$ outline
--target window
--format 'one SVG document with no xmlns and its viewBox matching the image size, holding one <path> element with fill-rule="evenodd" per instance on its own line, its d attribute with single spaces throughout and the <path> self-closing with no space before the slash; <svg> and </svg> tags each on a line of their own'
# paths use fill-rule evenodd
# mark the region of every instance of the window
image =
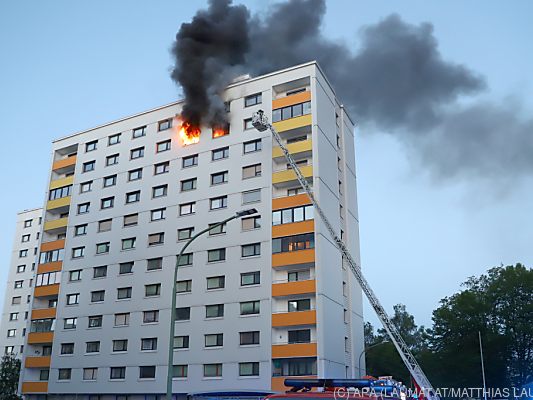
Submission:
<svg viewBox="0 0 533 400">
<path fill-rule="evenodd" d="M 123 352 L 127 351 L 128 345 L 128 340 L 126 339 L 120 339 L 116 340 L 113 340 L 112 345 L 112 351 L 115 352 Z"/>
<path fill-rule="evenodd" d="M 224 334 L 221 333 L 217 334 L 206 334 L 204 335 L 205 347 L 216 347 L 223 346 L 223 335 Z"/>
<path fill-rule="evenodd" d="M 7 332 L 7 337 L 10 338 L 16 337 L 16 329 L 9 329 Z"/>
<path fill-rule="evenodd" d="M 48 273 L 36 274 L 36 287 L 51 285 L 55 284 L 60 282 L 60 272 L 52 272 Z"/>
<path fill-rule="evenodd" d="M 110 166 L 118 164 L 119 160 L 119 154 L 117 153 L 118 154 L 113 154 L 109 156 L 106 157 L 106 166 Z"/>
<path fill-rule="evenodd" d="M 10 312 L 9 321 L 17 321 L 18 319 L 19 313 L 17 312 L 13 312 L 15 313 L 11 313 Z"/>
<path fill-rule="evenodd" d="M 97 163 L 93 160 L 94 161 L 91 161 L 83 163 L 82 170 L 82 172 L 89 172 L 94 170 L 95 168 L 95 163 Z"/>
<path fill-rule="evenodd" d="M 224 147 L 218 149 L 212 150 L 212 161 L 215 161 L 227 158 L 229 157 L 229 147 Z"/>
<path fill-rule="evenodd" d="M 157 245 L 164 244 L 164 232 L 158 232 L 160 233 L 149 234 L 148 237 L 148 245 L 151 246 Z"/>
<path fill-rule="evenodd" d="M 314 209 L 312 205 L 305 206 L 301 206 L 287 209 L 273 211 L 272 216 L 272 224 L 277 225 L 296 222 L 301 222 L 306 220 L 310 220 L 314 219 Z"/>
<path fill-rule="evenodd" d="M 87 224 L 81 224 L 83 225 L 79 225 L 75 226 L 74 236 L 81 236 L 86 234 L 87 232 Z"/>
<path fill-rule="evenodd" d="M 142 338 L 141 341 L 141 351 L 153 351 L 157 350 L 157 338 Z"/>
<path fill-rule="evenodd" d="M 288 312 L 306 311 L 311 309 L 311 303 L 310 299 L 302 299 L 298 300 L 292 300 L 288 301 Z"/>
<path fill-rule="evenodd" d="M 103 319 L 102 315 L 98 315 L 96 316 L 89 316 L 88 319 L 88 328 L 95 328 L 102 327 L 102 323 Z"/>
<path fill-rule="evenodd" d="M 185 253 L 184 252 L 178 261 L 178 266 L 188 266 L 192 265 L 193 261 L 193 253 Z"/>
<path fill-rule="evenodd" d="M 48 200 L 53 200 L 70 196 L 72 187 L 72 185 L 67 185 L 69 186 L 66 186 L 50 190 L 49 196 Z M 86 190 L 89 191 L 90 189 L 90 185 L 93 181 L 89 182 L 86 182 L 89 184 L 89 188 Z"/>
<path fill-rule="evenodd" d="M 32 221 L 31 219 L 29 220 L 25 220 L 24 223 L 24 228 L 31 227 L 32 225 Z"/>
<path fill-rule="evenodd" d="M 228 135 L 229 135 L 229 124 L 226 124 L 222 126 L 217 126 L 212 128 L 212 138 L 216 138 L 221 137 Z"/>
<path fill-rule="evenodd" d="M 194 214 L 195 212 L 195 207 L 196 203 L 194 202 L 190 202 L 192 203 L 185 203 L 180 205 L 179 208 L 179 214 L 180 216 Z"/>
<path fill-rule="evenodd" d="M 142 379 L 153 379 L 155 378 L 156 370 L 156 366 L 140 366 L 139 369 L 139 378 Z"/>
<path fill-rule="evenodd" d="M 39 372 L 39 380 L 42 381 L 48 381 L 49 379 L 49 369 L 41 369 Z"/>
<path fill-rule="evenodd" d="M 168 185 L 164 184 L 166 185 L 162 185 L 158 186 L 152 188 L 152 197 L 155 198 L 166 196 L 167 194 Z"/>
<path fill-rule="evenodd" d="M 182 162 L 182 168 L 185 168 L 194 166 L 198 165 L 198 154 L 194 154 L 194 155 L 183 157 Z"/>
<path fill-rule="evenodd" d="M 216 185 L 228 182 L 228 171 L 224 171 L 212 174 L 211 175 L 211 185 Z"/>
<path fill-rule="evenodd" d="M 241 220 L 241 224 L 242 230 L 246 230 L 259 229 L 261 226 L 261 217 L 259 216 L 255 216 L 251 217 L 243 218 Z"/>
<path fill-rule="evenodd" d="M 102 278 L 107 276 L 107 266 L 99 266 L 93 268 L 93 278 Z"/>
<path fill-rule="evenodd" d="M 247 191 L 242 193 L 242 202 L 243 204 L 247 204 L 261 201 L 261 189 L 257 189 L 255 190 Z"/>
<path fill-rule="evenodd" d="M 26 249 L 21 250 L 19 252 L 19 256 L 20 258 L 27 257 L 28 253 L 28 250 Z"/>
<path fill-rule="evenodd" d="M 278 238 L 274 238 L 272 241 L 272 250 L 273 254 L 284 252 L 287 252 L 314 248 L 314 233 L 307 233 L 303 234 Z"/>
<path fill-rule="evenodd" d="M 161 293 L 161 284 L 159 283 L 157 284 L 153 284 L 145 285 L 145 296 L 148 297 L 159 296 Z"/>
<path fill-rule="evenodd" d="M 98 232 L 103 232 L 110 231 L 112 226 L 112 219 L 105 219 L 107 220 L 102 220 L 98 222 Z"/>
<path fill-rule="evenodd" d="M 171 140 L 164 140 L 166 141 L 158 142 L 156 145 L 156 152 L 158 153 L 170 150 L 171 148 Z"/>
<path fill-rule="evenodd" d="M 114 326 L 127 326 L 129 325 L 130 313 L 118 313 L 116 314 L 115 315 L 115 319 Z"/>
<path fill-rule="evenodd" d="M 125 215 L 123 218 L 123 225 L 124 227 L 137 225 L 138 221 L 138 214 L 137 213 L 133 214 Z"/>
<path fill-rule="evenodd" d="M 250 130 L 254 128 L 252 121 L 252 118 L 246 118 L 248 119 L 244 119 L 244 130 Z"/>
<path fill-rule="evenodd" d="M 116 185 L 117 175 L 112 175 L 103 178 L 103 186 L 104 188 L 109 187 Z"/>
<path fill-rule="evenodd" d="M 96 302 L 103 302 L 105 297 L 105 290 L 99 290 L 97 291 L 92 291 L 91 294 L 91 302 L 95 303 Z"/>
<path fill-rule="evenodd" d="M 128 181 L 134 181 L 142 179 L 142 168 L 138 168 L 140 169 L 136 169 L 128 171 Z"/>
<path fill-rule="evenodd" d="M 170 172 L 169 171 L 170 162 L 163 162 L 154 165 L 154 175 L 158 175 L 166 173 Z"/>
<path fill-rule="evenodd" d="M 194 227 L 190 227 L 186 228 L 178 229 L 178 241 L 187 240 L 191 238 L 194 232 Z"/>
<path fill-rule="evenodd" d="M 54 331 L 55 319 L 51 318 L 48 319 L 44 319 L 32 320 L 31 323 L 30 328 L 30 332 L 41 333 L 46 332 L 50 332 Z"/>
<path fill-rule="evenodd" d="M 92 190 L 92 185 L 93 181 L 89 181 L 81 183 L 80 184 L 80 193 L 84 193 L 88 192 Z M 53 192 L 55 191 L 51 191 L 50 196 L 51 197 L 60 198 L 54 193 Z M 63 196 L 62 196 L 60 197 L 65 197 Z"/>
<path fill-rule="evenodd" d="M 84 251 L 85 247 L 77 247 L 72 249 L 72 258 L 80 258 L 84 256 Z"/>
<path fill-rule="evenodd" d="M 144 157 L 144 147 L 141 147 L 133 149 L 130 152 L 130 158 L 131 160 L 140 158 Z"/>
<path fill-rule="evenodd" d="M 225 248 L 222 248 L 218 249 L 208 250 L 208 262 L 213 262 L 224 261 L 226 258 L 226 250 Z"/>
<path fill-rule="evenodd" d="M 301 281 L 305 280 L 310 279 L 310 271 L 308 270 L 303 270 L 299 271 L 292 271 L 288 272 L 288 281 L 290 282 Z"/>
<path fill-rule="evenodd" d="M 243 153 L 246 154 L 254 152 L 261 151 L 262 149 L 262 142 L 261 138 L 256 140 L 248 141 L 243 143 Z"/>
<path fill-rule="evenodd" d="M 74 282 L 72 281 L 77 281 L 81 280 L 81 274 L 82 270 L 74 270 L 69 272 L 69 281 Z"/>
<path fill-rule="evenodd" d="M 101 199 L 101 209 L 105 209 L 112 208 L 114 205 L 114 197 L 111 197 L 107 198 Z"/>
<path fill-rule="evenodd" d="M 90 342 L 86 342 L 86 353 L 98 353 L 100 350 L 100 342 L 98 341 L 92 341 Z"/>
<path fill-rule="evenodd" d="M 59 368 L 58 371 L 58 380 L 70 380 L 71 378 L 71 369 L 69 368 Z"/>
<path fill-rule="evenodd" d="M 177 286 L 176 287 L 177 293 L 190 293 L 192 290 L 192 280 L 182 280 L 177 282 Z"/>
<path fill-rule="evenodd" d="M 245 97 L 244 101 L 245 105 L 245 107 L 248 107 L 260 104 L 262 103 L 262 95 L 261 93 L 258 93 Z"/>
<path fill-rule="evenodd" d="M 258 299 L 257 301 L 253 301 L 241 302 L 240 305 L 240 314 L 243 315 L 248 315 L 259 314 L 260 310 L 260 302 Z"/>
<path fill-rule="evenodd" d="M 130 299 L 132 295 L 132 287 L 125 287 L 123 288 L 118 288 L 117 291 L 117 299 L 121 300 L 122 299 Z"/>
<path fill-rule="evenodd" d="M 21 242 L 29 242 L 30 240 L 30 234 L 25 234 L 27 235 L 23 235 L 21 239 Z"/>
<path fill-rule="evenodd" d="M 192 179 L 182 180 L 181 183 L 181 191 L 189 191 L 193 190 L 197 188 L 197 178 L 190 178 Z"/>
<path fill-rule="evenodd" d="M 154 323 L 158 322 L 159 318 L 159 311 L 157 310 L 151 310 L 149 311 L 144 311 L 143 314 L 143 323 Z"/>
<path fill-rule="evenodd" d="M 204 373 L 204 377 L 222 377 L 222 366 L 221 362 L 216 364 L 205 364 L 203 365 Z"/>
<path fill-rule="evenodd" d="M 310 101 L 301 103 L 281 108 L 272 111 L 272 121 L 275 122 L 292 118 L 297 117 L 302 115 L 306 115 L 311 113 L 311 102 Z"/>
<path fill-rule="evenodd" d="M 83 368 L 83 380 L 88 381 L 92 381 L 97 379 L 97 374 L 98 368 Z"/>
<path fill-rule="evenodd" d="M 224 316 L 224 304 L 217 304 L 213 305 L 207 305 L 205 306 L 206 314 L 206 318 L 219 318 Z"/>
<path fill-rule="evenodd" d="M 166 208 L 161 208 L 159 209 L 151 210 L 151 221 L 154 221 L 161 220 L 165 219 L 166 213 Z"/>
<path fill-rule="evenodd" d="M 242 168 L 243 174 L 243 179 L 253 178 L 254 177 L 261 176 L 261 164 L 255 164 L 253 165 L 247 166 Z"/>
<path fill-rule="evenodd" d="M 175 336 L 174 339 L 173 345 L 174 349 L 184 349 L 189 348 L 189 336 Z"/>
<path fill-rule="evenodd" d="M 126 193 L 126 204 L 137 202 L 140 200 L 140 190 L 137 191 Z"/>
<path fill-rule="evenodd" d="M 120 263 L 119 266 L 119 274 L 129 274 L 133 272 L 132 270 L 134 265 L 134 262 L 126 262 L 124 263 Z"/>
<path fill-rule="evenodd" d="M 74 343 L 63 343 L 61 344 L 60 353 L 62 355 L 69 355 L 74 353 Z"/>
<path fill-rule="evenodd" d="M 111 367 L 110 370 L 110 379 L 113 380 L 121 379 L 125 379 L 126 371 L 126 367 Z"/>
<path fill-rule="evenodd" d="M 5 349 L 4 354 L 8 355 L 9 354 L 14 354 L 15 352 L 15 347 L 13 346 L 5 346 Z"/>
<path fill-rule="evenodd" d="M 178 321 L 182 321 L 191 319 L 190 318 L 190 307 L 179 307 L 181 308 L 176 308 L 175 313 L 177 322 Z"/>
<path fill-rule="evenodd" d="M 255 243 L 251 244 L 243 245 L 241 247 L 241 255 L 242 257 L 246 257 L 257 256 L 261 254 L 261 244 L 259 243 Z"/>
<path fill-rule="evenodd" d="M 119 133 L 120 134 L 115 134 L 108 137 L 108 146 L 114 145 L 120 143 L 121 134 Z"/>
<path fill-rule="evenodd" d="M 240 345 L 255 345 L 260 343 L 260 332 L 258 331 L 249 331 L 247 332 L 241 332 L 239 333 L 240 341 Z"/>
<path fill-rule="evenodd" d="M 225 276 L 215 276 L 213 277 L 208 277 L 206 278 L 207 284 L 207 290 L 220 289 L 224 288 L 225 286 Z"/>
<path fill-rule="evenodd" d="M 12 301 L 11 304 L 14 305 L 21 304 L 21 296 L 14 296 L 16 297 L 12 297 Z"/>
<path fill-rule="evenodd" d="M 23 286 L 23 280 L 19 280 L 14 282 L 14 288 L 17 289 L 22 288 Z"/>
<path fill-rule="evenodd" d="M 89 211 L 90 203 L 81 203 L 83 204 L 78 204 L 77 209 L 77 213 L 80 214 L 88 213 Z"/>
<path fill-rule="evenodd" d="M 100 243 L 96 245 L 96 254 L 102 254 L 109 253 L 110 247 L 110 242 L 103 242 L 105 243 Z"/>
<path fill-rule="evenodd" d="M 162 269 L 162 263 L 163 259 L 161 258 L 153 258 L 147 260 L 147 270 L 149 271 L 154 270 L 158 270 Z"/>
<path fill-rule="evenodd" d="M 239 363 L 239 376 L 259 376 L 259 362 L 241 362 L 243 363 Z"/>
<path fill-rule="evenodd" d="M 289 359 L 278 359 L 273 362 L 273 376 L 297 376 L 316 375 L 317 373 L 316 358 L 293 358 Z"/>
<path fill-rule="evenodd" d="M 140 127 L 133 129 L 132 137 L 135 139 L 146 135 L 146 126 L 141 126 L 143 127 Z"/>
<path fill-rule="evenodd" d="M 17 273 L 21 273 L 25 272 L 26 269 L 26 265 L 18 265 L 17 268 Z"/>
<path fill-rule="evenodd" d="M 173 378 L 186 378 L 188 375 L 188 365 L 184 364 L 186 365 L 173 365 Z"/>
<path fill-rule="evenodd" d="M 221 197 L 211 198 L 210 201 L 210 210 L 213 210 L 225 208 L 227 207 L 227 196 L 219 196 Z"/>
<path fill-rule="evenodd" d="M 130 250 L 135 248 L 136 242 L 136 238 L 128 238 L 126 239 L 122 239 L 122 250 Z"/>
<path fill-rule="evenodd" d="M 304 329 L 300 330 L 289 330 L 288 333 L 288 342 L 289 344 L 300 343 L 309 343 L 311 339 L 311 333 L 310 329 Z"/>
<path fill-rule="evenodd" d="M 253 271 L 255 272 L 241 273 L 241 286 L 255 285 L 260 284 L 260 271 Z"/>
<path fill-rule="evenodd" d="M 209 235 L 212 236 L 226 233 L 226 223 L 223 224 L 217 223 L 213 224 L 209 224 L 210 229 L 209 231 Z"/>
<path fill-rule="evenodd" d="M 65 318 L 64 321 L 64 329 L 76 329 L 77 322 L 77 318 L 75 317 L 73 318 Z"/>
<path fill-rule="evenodd" d="M 172 119 L 165 119 L 167 120 L 159 121 L 158 126 L 158 131 L 161 131 L 166 130 L 170 128 L 172 123 Z"/>
</svg>

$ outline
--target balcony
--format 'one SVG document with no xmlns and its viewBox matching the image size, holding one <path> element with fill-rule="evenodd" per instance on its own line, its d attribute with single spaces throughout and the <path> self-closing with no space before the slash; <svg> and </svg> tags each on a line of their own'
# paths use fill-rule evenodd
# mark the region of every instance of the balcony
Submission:
<svg viewBox="0 0 533 400">
<path fill-rule="evenodd" d="M 28 368 L 46 368 L 44 367 L 50 368 L 51 358 L 50 356 L 35 356 L 33 357 L 26 357 L 25 360 L 25 367 Z"/>
<path fill-rule="evenodd" d="M 54 250 L 63 249 L 65 246 L 65 242 L 64 238 L 59 240 L 51 241 L 42 243 L 41 246 L 41 252 L 51 251 Z"/>
<path fill-rule="evenodd" d="M 311 203 L 307 194 L 303 193 L 298 195 L 288 196 L 279 197 L 272 200 L 272 209 L 273 211 L 281 209 L 290 208 L 311 204 Z"/>
<path fill-rule="evenodd" d="M 41 393 L 46 394 L 48 391 L 48 382 L 44 381 L 46 382 L 23 382 L 22 385 L 22 393 L 25 394 L 36 393 Z"/>
<path fill-rule="evenodd" d="M 273 172 L 272 177 L 272 184 L 285 184 L 286 186 L 290 186 L 290 184 L 297 183 L 297 178 L 295 172 L 291 169 L 287 169 L 279 171 Z M 305 178 L 313 178 L 313 170 L 312 165 L 304 165 L 299 167 L 302 174 Z"/>
<path fill-rule="evenodd" d="M 59 170 L 65 169 L 69 167 L 74 167 L 76 163 L 77 157 L 78 156 L 70 156 L 72 157 L 68 157 L 61 159 L 55 161 L 52 166 L 52 170 L 56 171 Z"/>
<path fill-rule="evenodd" d="M 273 123 L 274 128 L 280 133 L 282 132 L 300 128 L 312 125 L 312 114 L 307 114 L 301 116 L 295 117 Z"/>
<path fill-rule="evenodd" d="M 293 343 L 291 344 L 272 344 L 272 358 L 281 358 L 304 357 L 317 357 L 317 343 Z"/>
<path fill-rule="evenodd" d="M 291 265 L 306 264 L 311 264 L 315 262 L 315 253 L 314 249 L 307 249 L 305 250 L 301 250 L 288 252 L 278 253 L 272 255 L 272 267 L 278 267 Z"/>
<path fill-rule="evenodd" d="M 50 183 L 50 189 L 54 189 L 70 185 L 72 185 L 74 180 L 74 176 L 72 175 L 60 179 L 52 180 Z"/>
<path fill-rule="evenodd" d="M 316 281 L 313 279 L 309 279 L 307 280 L 298 281 L 275 283 L 272 284 L 272 296 L 277 297 L 294 295 L 314 293 L 316 292 Z"/>
<path fill-rule="evenodd" d="M 314 232 L 314 220 L 306 220 L 308 221 L 303 221 L 291 223 L 276 225 L 272 226 L 272 238 L 281 237 L 295 235 L 299 234 L 306 233 Z"/>
<path fill-rule="evenodd" d="M 53 284 L 51 285 L 41 286 L 35 287 L 34 293 L 34 297 L 40 297 L 57 296 L 59 293 L 59 284 Z"/>
<path fill-rule="evenodd" d="M 28 344 L 43 344 L 52 343 L 54 335 L 54 332 L 30 332 L 28 335 Z"/>
<path fill-rule="evenodd" d="M 65 197 L 47 201 L 46 208 L 47 211 L 54 210 L 60 208 L 67 209 L 70 205 L 71 200 L 71 196 L 67 196 Z"/>
<path fill-rule="evenodd" d="M 311 153 L 312 151 L 312 140 L 303 140 L 305 141 L 294 142 L 296 143 L 287 144 L 285 147 L 288 149 L 289 153 L 293 154 L 306 153 L 304 152 Z M 279 158 L 285 160 L 285 157 L 280 147 L 275 145 L 272 150 L 272 158 L 276 159 Z"/>
<path fill-rule="evenodd" d="M 37 269 L 37 273 L 43 273 L 61 271 L 62 269 L 62 261 L 54 261 L 56 262 L 51 262 L 43 264 L 39 264 Z"/>
<path fill-rule="evenodd" d="M 47 221 L 44 224 L 44 231 L 48 231 L 62 228 L 66 228 L 68 223 L 68 217 L 63 217 L 65 218 L 61 218 Z M 68 197 L 68 198 L 70 202 L 70 197 Z M 62 199 L 57 199 L 60 200 L 64 200 Z M 54 200 L 52 201 L 56 201 L 58 200 Z"/>
<path fill-rule="evenodd" d="M 44 308 L 40 309 L 33 309 L 31 315 L 31 319 L 33 320 L 42 319 L 46 319 L 55 318 L 56 314 L 56 308 Z"/>
<path fill-rule="evenodd" d="M 293 326 L 304 325 L 316 325 L 316 310 L 308 310 L 306 311 L 286 312 L 276 313 L 272 314 L 272 326 L 275 327 Z"/>
<path fill-rule="evenodd" d="M 281 97 L 273 100 L 272 103 L 272 109 L 276 109 L 285 107 L 297 104 L 306 102 L 311 100 L 311 91 L 308 90 L 303 92 L 295 94 L 288 96 Z"/>
</svg>

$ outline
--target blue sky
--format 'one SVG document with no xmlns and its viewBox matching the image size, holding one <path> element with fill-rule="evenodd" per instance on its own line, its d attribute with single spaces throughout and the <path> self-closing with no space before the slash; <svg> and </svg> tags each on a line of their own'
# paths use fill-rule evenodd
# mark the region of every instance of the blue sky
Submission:
<svg viewBox="0 0 533 400">
<path fill-rule="evenodd" d="M 97 1 L 87 2 L 55 1 L 14 1 L 0 3 L 0 133 L 2 142 L 0 158 L 4 193 L 1 199 L 0 283 L 6 281 L 17 211 L 38 206 L 43 203 L 53 139 L 176 100 L 179 92 L 168 76 L 172 63 L 168 49 L 179 26 L 205 5 L 204 1 Z M 495 194 L 476 181 L 435 182 L 393 136 L 357 131 L 357 160 L 362 263 L 366 276 L 388 310 L 396 303 L 403 302 L 421 324 L 431 324 L 431 313 L 441 298 L 454 293 L 468 276 L 479 274 L 491 266 L 521 262 L 531 266 L 533 227 L 533 192 L 530 178 L 510 186 L 507 193 Z M 357 47 L 357 34 L 363 26 L 377 22 L 391 13 L 397 13 L 406 21 L 412 23 L 431 22 L 444 59 L 467 65 L 486 77 L 490 87 L 489 98 L 499 100 L 512 96 L 522 98 L 527 109 L 531 109 L 533 59 L 531 18 L 533 3 L 526 1 L 505 2 L 472 0 L 468 2 L 453 0 L 437 2 L 380 0 L 371 2 L 330 0 L 324 26 L 325 35 Z M 270 1 L 244 1 L 253 11 L 265 11 Z M 367 307 L 366 316 L 374 323 L 375 318 Z M 2 301 L 4 288 L 0 289 Z"/>
</svg>

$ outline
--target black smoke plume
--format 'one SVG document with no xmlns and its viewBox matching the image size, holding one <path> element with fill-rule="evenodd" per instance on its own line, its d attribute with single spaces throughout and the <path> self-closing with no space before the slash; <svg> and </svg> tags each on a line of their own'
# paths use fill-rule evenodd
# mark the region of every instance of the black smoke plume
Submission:
<svg viewBox="0 0 533 400">
<path fill-rule="evenodd" d="M 449 62 L 441 56 L 431 23 L 415 25 L 404 22 L 396 13 L 361 31 L 358 50 L 353 52 L 347 45 L 330 40 L 322 34 L 321 25 L 326 9 L 325 0 L 291 0 L 276 4 L 264 15 L 252 15 L 241 5 L 237 6 L 226 0 L 212 0 L 207 11 L 199 11 L 191 23 L 182 25 L 175 44 L 176 66 L 173 77 L 183 88 L 185 95 L 185 115 L 192 115 L 198 120 L 211 122 L 213 117 L 220 118 L 221 102 L 217 95 L 235 76 L 243 71 L 257 75 L 313 60 L 317 60 L 355 120 L 367 131 L 393 134 L 408 147 L 433 175 L 443 179 L 461 176 L 504 179 L 532 173 L 533 168 L 533 119 L 522 119 L 513 107 L 466 98 L 487 91 L 486 79 L 465 66 Z M 459 104 L 464 98 L 470 100 L 468 107 Z"/>
</svg>

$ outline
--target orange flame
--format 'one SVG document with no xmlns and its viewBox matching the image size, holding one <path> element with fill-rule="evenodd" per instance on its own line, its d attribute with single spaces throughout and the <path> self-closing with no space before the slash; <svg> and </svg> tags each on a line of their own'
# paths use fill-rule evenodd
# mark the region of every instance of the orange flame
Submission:
<svg viewBox="0 0 533 400">
<path fill-rule="evenodd" d="M 201 131 L 199 127 L 191 125 L 188 121 L 183 121 L 179 133 L 180 137 L 183 141 L 183 145 L 189 145 L 198 143 L 200 139 L 200 135 Z"/>
<path fill-rule="evenodd" d="M 219 126 L 216 126 L 212 127 L 212 137 L 215 138 L 227 135 L 229 132 L 229 126 L 225 126 L 221 127 Z"/>
</svg>

